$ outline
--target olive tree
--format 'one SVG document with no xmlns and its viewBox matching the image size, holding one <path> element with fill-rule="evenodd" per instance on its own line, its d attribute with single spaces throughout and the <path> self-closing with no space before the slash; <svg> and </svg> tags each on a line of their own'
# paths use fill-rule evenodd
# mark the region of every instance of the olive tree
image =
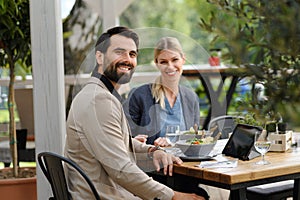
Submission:
<svg viewBox="0 0 300 200">
<path fill-rule="evenodd" d="M 31 67 L 30 33 L 29 0 L 0 0 L 0 67 L 9 69 L 9 75 L 10 79 L 9 84 L 8 107 L 9 113 L 9 136 L 11 148 L 13 164 L 14 168 L 14 176 L 18 177 L 17 156 L 16 131 L 15 114 L 15 102 L 14 85 L 16 73 L 16 69 L 19 68 L 27 69 Z"/>
<path fill-rule="evenodd" d="M 240 67 L 246 70 L 252 77 L 253 83 L 261 83 L 265 88 L 265 94 L 267 98 L 263 101 L 258 101 L 255 97 L 248 101 L 247 109 L 260 115 L 275 118 L 279 112 L 285 121 L 291 121 L 299 124 L 300 102 L 300 92 L 299 88 L 300 82 L 300 15 L 299 11 L 300 7 L 300 2 L 296 0 L 273 1 L 265 0 L 245 0 L 241 1 L 229 0 L 207 0 L 207 2 L 202 2 L 209 6 L 210 10 L 209 15 L 200 17 L 200 27 L 208 31 L 214 36 L 211 42 L 212 45 L 222 49 L 223 61 Z"/>
</svg>

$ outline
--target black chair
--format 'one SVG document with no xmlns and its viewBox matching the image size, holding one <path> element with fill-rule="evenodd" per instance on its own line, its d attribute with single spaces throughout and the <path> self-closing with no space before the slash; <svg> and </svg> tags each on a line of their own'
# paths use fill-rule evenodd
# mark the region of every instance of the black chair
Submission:
<svg viewBox="0 0 300 200">
<path fill-rule="evenodd" d="M 285 200 L 288 198 L 293 196 L 294 181 L 290 180 L 292 181 L 283 181 L 276 183 L 267 184 L 263 185 L 266 187 L 257 186 L 249 187 L 248 186 L 246 194 L 247 196 L 247 200 Z"/>
<path fill-rule="evenodd" d="M 20 161 L 27 162 L 35 162 L 35 148 L 31 148 L 31 149 L 26 148 L 27 136 L 27 129 L 18 129 L 16 130 L 17 142 L 18 162 L 17 160 L 18 167 Z M 12 162 L 4 162 L 4 166 L 7 167 L 9 167 L 11 163 Z"/>
<path fill-rule="evenodd" d="M 42 152 L 38 154 L 38 162 L 40 166 L 40 167 L 50 184 L 52 189 L 53 195 L 55 197 L 50 197 L 49 200 L 70 200 L 71 196 L 69 192 L 65 174 L 64 171 L 63 164 L 67 164 L 73 168 L 80 173 L 89 186 L 94 195 L 96 200 L 100 200 L 99 194 L 98 193 L 95 187 L 89 178 L 76 163 L 69 159 L 57 154 L 50 152 Z"/>
<path fill-rule="evenodd" d="M 17 137 L 17 141 L 18 157 L 18 165 L 20 161 L 27 162 L 35 162 L 35 148 L 28 148 L 26 147 L 27 139 L 27 129 L 20 129 L 16 130 Z"/>
<path fill-rule="evenodd" d="M 215 136 L 220 132 L 222 133 L 220 139 L 225 139 L 229 138 L 229 133 L 233 133 L 232 132 L 236 125 L 235 120 L 237 118 L 242 118 L 239 116 L 223 115 L 215 118 L 211 119 L 208 126 L 208 130 L 213 130 L 212 136 L 214 137 Z"/>
</svg>

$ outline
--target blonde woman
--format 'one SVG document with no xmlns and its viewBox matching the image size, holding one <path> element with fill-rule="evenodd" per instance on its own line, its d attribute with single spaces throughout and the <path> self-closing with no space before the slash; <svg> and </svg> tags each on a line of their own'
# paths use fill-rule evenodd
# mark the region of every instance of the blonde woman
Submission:
<svg viewBox="0 0 300 200">
<path fill-rule="evenodd" d="M 158 78 L 157 76 L 155 83 L 146 84 L 139 87 L 130 92 L 129 96 L 124 105 L 125 112 L 127 116 L 131 129 L 132 134 L 141 141 L 147 141 L 147 143 L 162 146 L 168 146 L 170 145 L 166 139 L 165 134 L 167 125 L 176 124 L 180 125 L 180 130 L 187 130 L 195 124 L 199 124 L 200 115 L 199 110 L 199 103 L 197 95 L 191 90 L 186 87 L 179 85 L 185 61 L 185 57 L 180 44 L 176 38 L 172 37 L 163 37 L 158 42 L 154 50 L 154 61 L 161 74 Z"/>
</svg>

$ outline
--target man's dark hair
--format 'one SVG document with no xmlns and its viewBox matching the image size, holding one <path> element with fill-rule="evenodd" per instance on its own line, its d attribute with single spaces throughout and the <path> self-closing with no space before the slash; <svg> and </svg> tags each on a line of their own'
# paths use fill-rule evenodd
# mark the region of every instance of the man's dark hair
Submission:
<svg viewBox="0 0 300 200">
<path fill-rule="evenodd" d="M 95 48 L 95 52 L 98 51 L 103 52 L 101 53 L 106 53 L 107 50 L 110 45 L 110 38 L 114 35 L 120 35 L 133 39 L 138 49 L 139 43 L 139 39 L 137 34 L 128 28 L 127 27 L 117 26 L 119 27 L 115 27 L 108 30 L 99 37 L 96 43 Z"/>
</svg>

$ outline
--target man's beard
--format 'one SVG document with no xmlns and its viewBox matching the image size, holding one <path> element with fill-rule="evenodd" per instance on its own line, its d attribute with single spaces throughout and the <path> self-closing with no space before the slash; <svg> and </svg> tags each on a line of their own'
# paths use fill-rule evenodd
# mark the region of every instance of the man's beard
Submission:
<svg viewBox="0 0 300 200">
<path fill-rule="evenodd" d="M 104 72 L 103 72 L 106 77 L 112 81 L 119 84 L 124 84 L 128 83 L 131 79 L 132 76 L 134 72 L 134 68 L 132 64 L 127 64 L 123 62 L 119 62 L 114 64 L 112 63 L 110 63 L 106 68 Z M 118 73 L 118 68 L 121 64 L 121 66 L 129 66 L 131 68 L 130 73 Z"/>
</svg>

